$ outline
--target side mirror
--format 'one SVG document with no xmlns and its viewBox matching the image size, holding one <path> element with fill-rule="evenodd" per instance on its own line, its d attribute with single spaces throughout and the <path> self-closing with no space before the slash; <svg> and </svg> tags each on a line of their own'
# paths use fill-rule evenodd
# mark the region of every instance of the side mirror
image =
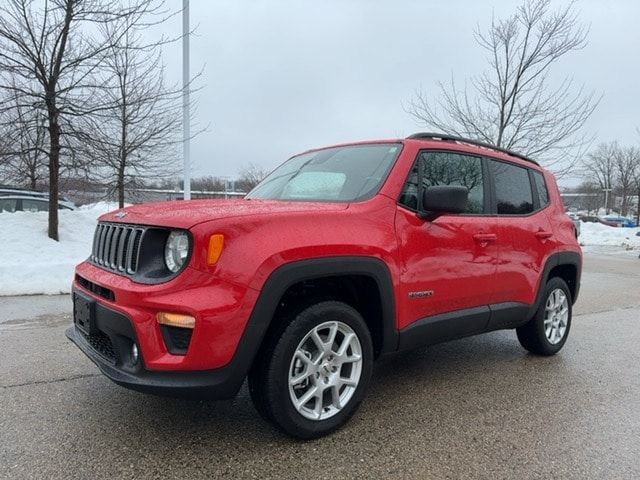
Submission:
<svg viewBox="0 0 640 480">
<path fill-rule="evenodd" d="M 464 213 L 466 209 L 468 201 L 468 188 L 461 186 L 441 185 L 443 186 L 433 186 L 425 188 L 422 193 L 422 207 L 419 213 L 420 218 L 434 218 L 441 214 L 452 213 Z"/>
</svg>

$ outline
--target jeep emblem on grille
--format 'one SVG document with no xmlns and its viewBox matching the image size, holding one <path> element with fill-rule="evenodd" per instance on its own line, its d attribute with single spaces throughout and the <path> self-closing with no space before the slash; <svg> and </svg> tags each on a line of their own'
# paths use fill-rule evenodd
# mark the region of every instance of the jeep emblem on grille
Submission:
<svg viewBox="0 0 640 480">
<path fill-rule="evenodd" d="M 122 211 L 115 214 L 114 217 L 119 218 L 119 219 L 124 217 L 128 214 L 127 213 L 126 211 Z"/>
</svg>

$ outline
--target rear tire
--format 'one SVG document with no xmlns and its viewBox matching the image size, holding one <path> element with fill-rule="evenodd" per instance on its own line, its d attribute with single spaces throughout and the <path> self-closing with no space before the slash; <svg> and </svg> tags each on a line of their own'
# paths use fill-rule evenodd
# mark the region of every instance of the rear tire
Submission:
<svg viewBox="0 0 640 480">
<path fill-rule="evenodd" d="M 571 294 L 564 280 L 558 277 L 553 277 L 546 283 L 543 297 L 539 307 L 532 319 L 524 325 L 516 329 L 518 339 L 521 345 L 531 353 L 547 356 L 556 354 L 563 346 L 567 339 L 570 330 L 572 314 L 572 303 Z"/>
<path fill-rule="evenodd" d="M 345 424 L 355 412 L 364 397 L 371 376 L 373 361 L 373 347 L 370 333 L 360 313 L 345 303 L 334 301 L 322 301 L 301 310 L 267 340 L 267 344 L 249 374 L 249 386 L 251 397 L 259 413 L 286 434 L 303 439 L 313 439 L 328 434 Z"/>
</svg>

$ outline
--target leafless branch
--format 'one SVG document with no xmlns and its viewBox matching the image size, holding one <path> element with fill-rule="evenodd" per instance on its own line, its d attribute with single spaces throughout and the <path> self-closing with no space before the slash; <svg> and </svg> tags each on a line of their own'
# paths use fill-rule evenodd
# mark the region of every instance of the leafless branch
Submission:
<svg viewBox="0 0 640 480">
<path fill-rule="evenodd" d="M 573 78 L 566 78 L 554 87 L 549 78 L 551 67 L 562 57 L 585 46 L 588 32 L 579 21 L 572 1 L 560 10 L 551 11 L 549 0 L 525 0 L 512 16 L 502 19 L 493 18 L 490 26 L 486 31 L 476 30 L 475 37 L 477 44 L 487 52 L 488 70 L 466 82 L 463 88 L 459 88 L 453 78 L 447 83 L 439 83 L 435 92 L 417 91 L 406 110 L 422 125 L 445 133 L 474 138 L 505 148 L 512 149 L 538 160 L 561 176 L 567 173 L 590 145 L 593 137 L 580 132 L 600 101 L 600 96 L 575 84 Z"/>
</svg>

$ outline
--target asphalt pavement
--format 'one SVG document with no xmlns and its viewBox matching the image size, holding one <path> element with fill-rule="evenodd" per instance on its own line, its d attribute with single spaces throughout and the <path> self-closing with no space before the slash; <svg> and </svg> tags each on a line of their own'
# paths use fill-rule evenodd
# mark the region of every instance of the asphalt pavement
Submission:
<svg viewBox="0 0 640 480">
<path fill-rule="evenodd" d="M 186 401 L 155 397 L 128 391 L 109 382 L 63 335 L 65 327 L 71 322 L 69 297 L 0 297 L 0 478 L 311 478 L 315 479 L 378 478 L 440 478 L 543 479 L 640 478 L 640 260 L 632 257 L 586 255 L 581 294 L 567 345 L 556 357 L 544 358 L 529 355 L 520 347 L 512 331 L 495 332 L 386 358 L 377 364 L 367 399 L 347 427 L 328 437 L 310 442 L 297 442 L 274 431 L 253 409 L 245 386 L 233 401 L 218 402 Z"/>
</svg>

